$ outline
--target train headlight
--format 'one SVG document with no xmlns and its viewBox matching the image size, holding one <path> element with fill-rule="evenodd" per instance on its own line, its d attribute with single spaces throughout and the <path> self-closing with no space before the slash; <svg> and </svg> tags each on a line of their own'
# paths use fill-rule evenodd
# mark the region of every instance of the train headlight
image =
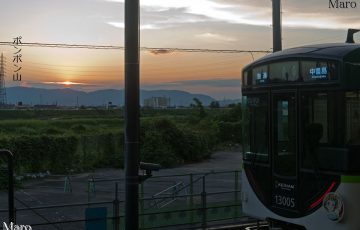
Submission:
<svg viewBox="0 0 360 230">
<path fill-rule="evenodd" d="M 326 195 L 323 200 L 323 206 L 326 211 L 327 215 L 328 218 L 333 221 L 339 222 L 343 219 L 344 213 L 344 203 L 342 197 L 337 193 L 331 192 Z"/>
</svg>

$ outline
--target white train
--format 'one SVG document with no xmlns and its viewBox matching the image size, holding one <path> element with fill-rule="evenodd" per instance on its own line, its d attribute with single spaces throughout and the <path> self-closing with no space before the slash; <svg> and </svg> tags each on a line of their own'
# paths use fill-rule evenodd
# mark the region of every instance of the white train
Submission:
<svg viewBox="0 0 360 230">
<path fill-rule="evenodd" d="M 338 43 L 304 46 L 273 53 L 254 62 L 244 68 L 242 87 L 244 112 L 242 116 L 243 124 L 243 141 L 242 205 L 244 213 L 257 218 L 269 220 L 273 225 L 285 229 L 330 230 L 360 230 L 360 44 Z"/>
</svg>

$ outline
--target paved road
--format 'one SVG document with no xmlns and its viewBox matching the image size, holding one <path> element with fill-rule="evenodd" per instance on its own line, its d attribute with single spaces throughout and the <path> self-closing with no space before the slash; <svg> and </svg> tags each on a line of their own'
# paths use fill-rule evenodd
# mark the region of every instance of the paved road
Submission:
<svg viewBox="0 0 360 230">
<path fill-rule="evenodd" d="M 94 180 L 117 178 L 119 189 L 118 193 L 120 201 L 124 199 L 124 182 L 123 184 L 124 171 L 117 169 L 99 169 L 94 172 L 72 175 L 70 180 L 71 184 L 72 192 L 64 192 L 64 176 L 50 176 L 44 179 L 40 179 L 28 182 L 24 184 L 23 188 L 17 190 L 16 195 L 17 199 L 16 206 L 18 209 L 28 206 L 41 206 L 77 203 L 81 203 L 106 201 L 110 203 L 100 206 L 108 206 L 110 211 L 112 206 L 111 202 L 114 198 L 115 194 L 115 181 L 99 182 L 95 182 L 95 186 L 90 186 L 91 190 L 94 189 L 94 192 L 88 193 L 88 178 L 97 178 Z M 153 173 L 154 178 L 149 179 L 145 182 L 143 187 L 144 197 L 151 197 L 158 193 L 162 193 L 159 196 L 168 194 L 165 189 L 175 185 L 178 187 L 184 186 L 188 186 L 190 181 L 190 175 L 182 176 L 160 177 L 163 176 L 185 174 L 193 174 L 193 181 L 199 179 L 193 186 L 194 193 L 200 193 L 202 188 L 201 174 L 207 173 L 213 171 L 235 171 L 241 169 L 241 155 L 239 150 L 233 150 L 231 151 L 221 151 L 214 153 L 210 159 L 199 163 L 189 164 L 174 168 L 161 170 Z M 58 221 L 81 218 L 84 218 L 84 209 L 89 206 L 83 206 L 81 207 L 70 207 L 66 208 L 42 209 L 36 210 L 37 214 L 30 211 L 17 211 L 17 217 L 18 223 L 36 223 L 45 222 L 45 218 L 54 221 Z M 206 190 L 208 193 L 235 189 L 235 172 L 230 172 L 221 174 L 211 174 L 206 177 Z M 0 209 L 7 209 L 6 193 L 0 192 Z M 226 199 L 229 194 L 209 196 L 209 200 L 213 199 L 219 201 Z M 0 221 L 7 220 L 7 213 L 0 213 Z M 147 209 L 155 204 L 145 203 L 144 205 Z M 72 224 L 67 227 L 60 229 L 70 229 L 77 224 Z M 201 197 L 195 197 L 195 202 L 199 202 Z M 189 189 L 183 189 L 183 194 L 187 193 Z M 47 227 L 46 229 L 58 229 L 55 227 Z M 79 227 L 84 223 L 78 223 Z"/>
</svg>

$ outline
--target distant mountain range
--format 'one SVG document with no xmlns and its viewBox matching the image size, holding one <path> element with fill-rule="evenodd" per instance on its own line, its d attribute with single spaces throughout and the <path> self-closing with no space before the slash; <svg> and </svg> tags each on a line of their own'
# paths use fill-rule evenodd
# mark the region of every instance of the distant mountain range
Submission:
<svg viewBox="0 0 360 230">
<path fill-rule="evenodd" d="M 16 104 L 21 101 L 24 104 L 34 105 L 37 104 L 55 104 L 63 106 L 77 106 L 75 105 L 95 106 L 104 105 L 111 101 L 113 105 L 124 105 L 124 90 L 107 89 L 90 92 L 86 92 L 70 89 L 50 89 L 27 87 L 10 87 L 6 89 L 7 93 L 7 99 L 8 103 Z M 197 98 L 206 106 L 216 99 L 203 94 L 194 94 L 183 91 L 173 90 L 141 90 L 140 95 L 140 104 L 144 104 L 144 99 L 154 97 L 169 97 L 171 106 L 188 106 L 193 102 L 193 98 Z"/>
</svg>

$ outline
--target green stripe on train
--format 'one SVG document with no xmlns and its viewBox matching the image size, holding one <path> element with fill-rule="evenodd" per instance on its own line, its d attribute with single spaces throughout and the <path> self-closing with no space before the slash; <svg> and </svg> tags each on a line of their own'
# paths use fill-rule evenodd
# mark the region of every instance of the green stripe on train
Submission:
<svg viewBox="0 0 360 230">
<path fill-rule="evenodd" d="M 341 182 L 344 183 L 360 183 L 360 176 L 348 176 L 342 175 L 341 178 Z"/>
</svg>

